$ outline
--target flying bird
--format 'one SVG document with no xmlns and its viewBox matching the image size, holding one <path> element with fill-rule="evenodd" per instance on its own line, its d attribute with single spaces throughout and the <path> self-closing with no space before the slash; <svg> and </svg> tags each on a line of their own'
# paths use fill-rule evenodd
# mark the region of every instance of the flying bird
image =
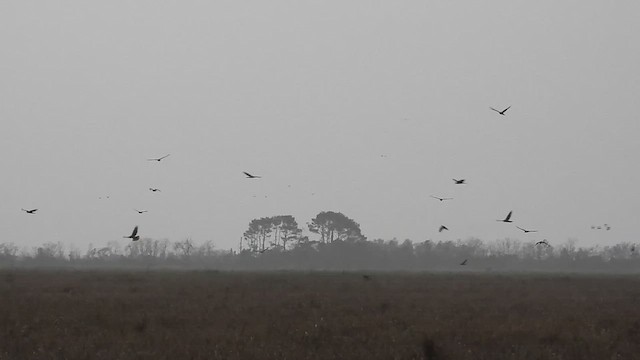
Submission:
<svg viewBox="0 0 640 360">
<path fill-rule="evenodd" d="M 371 280 L 371 276 L 369 275 L 363 274 L 362 276 L 363 280 L 367 281 Z"/>
<path fill-rule="evenodd" d="M 254 179 L 257 178 L 261 178 L 261 176 L 259 176 L 253 175 L 247 172 L 243 172 L 246 176 L 246 178 Z"/>
<path fill-rule="evenodd" d="M 537 232 L 537 230 L 529 230 L 522 228 L 518 226 L 515 227 L 521 230 L 525 233 L 533 232 Z"/>
<path fill-rule="evenodd" d="M 465 179 L 460 179 L 460 180 L 453 178 L 455 179 L 451 179 L 456 183 L 454 184 L 466 184 Z"/>
<path fill-rule="evenodd" d="M 23 209 L 21 210 L 24 211 L 29 214 L 35 214 L 35 212 L 39 209 L 33 209 L 29 210 Z"/>
<path fill-rule="evenodd" d="M 449 230 L 446 226 L 442 225 L 441 225 L 438 231 L 441 232 L 445 230 Z"/>
<path fill-rule="evenodd" d="M 155 192 L 161 191 L 160 189 L 156 188 L 149 188 L 150 191 Z"/>
<path fill-rule="evenodd" d="M 123 236 L 123 238 L 131 238 L 133 242 L 134 241 L 138 241 L 140 237 L 137 234 L 138 230 L 138 226 L 135 226 L 131 235 L 127 236 Z"/>
<path fill-rule="evenodd" d="M 504 109 L 505 110 L 500 111 L 492 107 L 490 107 L 490 109 L 499 113 L 499 114 L 504 116 L 506 111 L 510 109 L 511 106 L 508 107 Z"/>
<path fill-rule="evenodd" d="M 547 241 L 545 238 L 544 240 L 536 242 L 535 244 L 536 246 L 539 245 L 544 245 L 548 247 L 549 246 L 551 245 L 547 242 Z"/>
<path fill-rule="evenodd" d="M 147 210 L 141 210 L 133 209 L 140 214 L 142 214 L 148 212 Z"/>
<path fill-rule="evenodd" d="M 467 263 L 468 259 L 465 259 L 464 261 L 460 263 L 461 266 L 465 266 Z"/>
<path fill-rule="evenodd" d="M 505 218 L 505 219 L 500 220 L 496 220 L 496 221 L 508 223 L 513 222 L 510 219 L 512 215 L 512 211 L 510 211 L 506 217 Z"/>
<path fill-rule="evenodd" d="M 159 158 L 155 158 L 147 159 L 149 161 L 157 161 L 159 162 L 165 158 L 171 155 L 169 154 L 166 155 Z"/>
<path fill-rule="evenodd" d="M 431 195 L 431 197 L 438 200 L 442 202 L 442 201 L 447 200 L 451 200 L 454 198 L 442 198 Z"/>
</svg>

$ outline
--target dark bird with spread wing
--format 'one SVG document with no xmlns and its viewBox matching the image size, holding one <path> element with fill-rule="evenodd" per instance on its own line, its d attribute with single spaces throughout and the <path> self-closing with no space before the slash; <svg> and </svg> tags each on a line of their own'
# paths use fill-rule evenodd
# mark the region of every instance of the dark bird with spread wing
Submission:
<svg viewBox="0 0 640 360">
<path fill-rule="evenodd" d="M 138 226 L 134 226 L 136 227 L 134 228 L 131 235 L 127 236 L 123 236 L 123 238 L 131 238 L 133 242 L 134 241 L 138 241 L 140 237 L 137 235 L 138 231 Z"/>
<path fill-rule="evenodd" d="M 171 155 L 169 154 L 166 155 L 159 158 L 155 158 L 147 159 L 149 161 L 155 161 L 159 162 L 164 159 L 168 157 L 169 156 Z"/>
<path fill-rule="evenodd" d="M 512 220 L 510 220 L 510 219 L 512 215 L 512 211 L 510 211 L 506 217 L 505 218 L 505 219 L 500 220 L 496 220 L 496 221 L 508 223 L 512 222 Z"/>
<path fill-rule="evenodd" d="M 242 172 L 245 174 L 246 178 L 252 179 L 261 178 L 261 176 L 253 175 L 247 172 Z"/>
<path fill-rule="evenodd" d="M 496 109 L 492 107 L 490 107 L 491 110 L 495 111 L 501 115 L 505 116 L 505 112 L 510 109 L 511 106 L 508 107 L 501 111 Z"/>
</svg>

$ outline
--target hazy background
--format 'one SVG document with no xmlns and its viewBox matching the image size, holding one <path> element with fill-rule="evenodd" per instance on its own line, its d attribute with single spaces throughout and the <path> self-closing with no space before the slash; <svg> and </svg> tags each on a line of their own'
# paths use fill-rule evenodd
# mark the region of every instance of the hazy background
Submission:
<svg viewBox="0 0 640 360">
<path fill-rule="evenodd" d="M 511 1 L 473 2 L 417 1 L 241 1 L 102 1 L 4 1 L 0 3 L 0 146 L 0 240 L 28 246 L 59 240 L 83 247 L 120 239 L 137 224 L 143 237 L 213 241 L 221 248 L 236 247 L 251 218 L 292 213 L 302 227 L 321 210 L 339 211 L 357 221 L 368 238 L 454 239 L 475 236 L 488 240 L 507 237 L 563 242 L 571 236 L 581 245 L 635 241 L 640 207 L 639 172 L 640 132 L 637 105 L 640 88 L 640 25 L 637 20 L 640 4 L 632 1 Z M 516 225 L 541 231 L 526 237 L 512 225 L 495 222 L 513 209 Z M 611 224 L 612 231 L 592 231 L 590 225 Z M 505 118 L 488 109 L 512 106 Z M 456 198 L 446 204 L 430 198 L 431 194 Z M 242 170 L 264 176 L 257 180 L 243 179 Z M 453 178 L 468 178 L 469 185 L 453 186 Z M 36 215 L 24 214 L 19 208 L 40 208 Z M 145 159 L 172 154 L 159 164 Z M 439 224 L 448 226 L 451 232 L 437 233 Z M 140 216 L 132 208 L 150 210 Z"/>
</svg>

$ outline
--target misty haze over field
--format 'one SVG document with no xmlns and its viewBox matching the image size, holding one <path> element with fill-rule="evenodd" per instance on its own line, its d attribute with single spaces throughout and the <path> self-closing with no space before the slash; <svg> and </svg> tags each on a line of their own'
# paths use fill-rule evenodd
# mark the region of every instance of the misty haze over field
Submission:
<svg viewBox="0 0 640 360">
<path fill-rule="evenodd" d="M 530 242 L 546 239 L 554 246 L 576 238 L 579 246 L 604 246 L 637 241 L 640 130 L 636 107 L 640 86 L 640 25 L 637 20 L 640 4 L 633 2 L 522 2 L 460 3 L 407 1 L 383 3 L 356 2 L 225 1 L 212 3 L 197 1 L 164 2 L 116 0 L 102 3 L 6 1 L 0 4 L 0 77 L 0 168 L 3 174 L 0 189 L 0 242 L 25 247 L 61 242 L 85 249 L 90 245 L 117 241 L 123 249 L 131 240 L 126 238 L 138 224 L 141 238 L 210 241 L 219 249 L 237 248 L 252 219 L 292 214 L 308 239 L 319 240 L 306 225 L 322 211 L 341 212 L 358 223 L 366 239 L 403 239 L 442 241 L 475 238 L 487 240 L 514 238 Z M 513 224 L 497 222 L 513 210 Z M 515 226 L 539 231 L 526 234 Z M 612 229 L 590 229 L 607 223 Z M 458 186 L 451 179 L 467 179 Z M 249 179 L 242 172 L 262 177 Z M 39 209 L 33 215 L 21 210 Z"/>
</svg>

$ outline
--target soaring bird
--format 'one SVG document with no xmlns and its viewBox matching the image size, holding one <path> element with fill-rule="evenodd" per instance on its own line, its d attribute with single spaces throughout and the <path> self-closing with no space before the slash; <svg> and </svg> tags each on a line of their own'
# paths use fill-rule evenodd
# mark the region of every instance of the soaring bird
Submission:
<svg viewBox="0 0 640 360">
<path fill-rule="evenodd" d="M 147 159 L 149 161 L 157 161 L 159 162 L 165 158 L 171 155 L 169 154 L 166 155 L 159 158 L 155 158 Z"/>
<path fill-rule="evenodd" d="M 536 242 L 535 244 L 536 246 L 539 245 L 544 245 L 548 247 L 549 246 L 551 245 L 547 242 L 547 241 L 545 238 L 544 240 Z"/>
<path fill-rule="evenodd" d="M 131 235 L 127 236 L 123 236 L 123 238 L 131 238 L 133 242 L 134 241 L 138 241 L 140 237 L 137 234 L 138 230 L 138 226 L 135 226 Z"/>
<path fill-rule="evenodd" d="M 533 232 L 537 232 L 537 230 L 529 230 L 522 228 L 518 226 L 515 227 L 521 230 L 525 233 Z"/>
<path fill-rule="evenodd" d="M 246 178 L 254 179 L 257 178 L 261 178 L 261 176 L 259 176 L 253 175 L 247 172 L 243 172 L 246 176 Z"/>
<path fill-rule="evenodd" d="M 442 225 L 441 225 L 438 231 L 441 232 L 445 230 L 449 230 L 446 226 Z"/>
<path fill-rule="evenodd" d="M 465 184 L 466 179 L 465 181 L 465 179 L 460 179 L 460 180 L 453 178 L 455 179 L 451 179 L 456 183 L 454 184 Z"/>
<path fill-rule="evenodd" d="M 161 191 L 160 189 L 156 188 L 149 188 L 150 191 L 155 192 Z"/>
<path fill-rule="evenodd" d="M 21 210 L 24 211 L 29 214 L 35 214 L 35 212 L 39 209 L 33 209 L 29 210 L 23 209 Z"/>
<path fill-rule="evenodd" d="M 465 259 L 464 261 L 459 264 L 463 266 L 467 264 L 468 259 Z"/>
<path fill-rule="evenodd" d="M 505 218 L 505 219 L 500 220 L 496 220 L 496 221 L 508 223 L 513 222 L 510 219 L 512 215 L 512 211 L 510 211 L 506 217 Z"/>
<path fill-rule="evenodd" d="M 438 200 L 442 202 L 442 201 L 447 200 L 451 200 L 454 198 L 442 198 L 431 195 L 431 197 Z"/>
<path fill-rule="evenodd" d="M 500 111 L 492 107 L 490 107 L 490 109 L 499 113 L 499 114 L 504 116 L 506 111 L 510 109 L 511 106 L 508 107 L 504 109 L 505 110 Z"/>
<path fill-rule="evenodd" d="M 148 212 L 147 210 L 141 210 L 133 209 L 140 214 L 142 214 Z"/>
</svg>

